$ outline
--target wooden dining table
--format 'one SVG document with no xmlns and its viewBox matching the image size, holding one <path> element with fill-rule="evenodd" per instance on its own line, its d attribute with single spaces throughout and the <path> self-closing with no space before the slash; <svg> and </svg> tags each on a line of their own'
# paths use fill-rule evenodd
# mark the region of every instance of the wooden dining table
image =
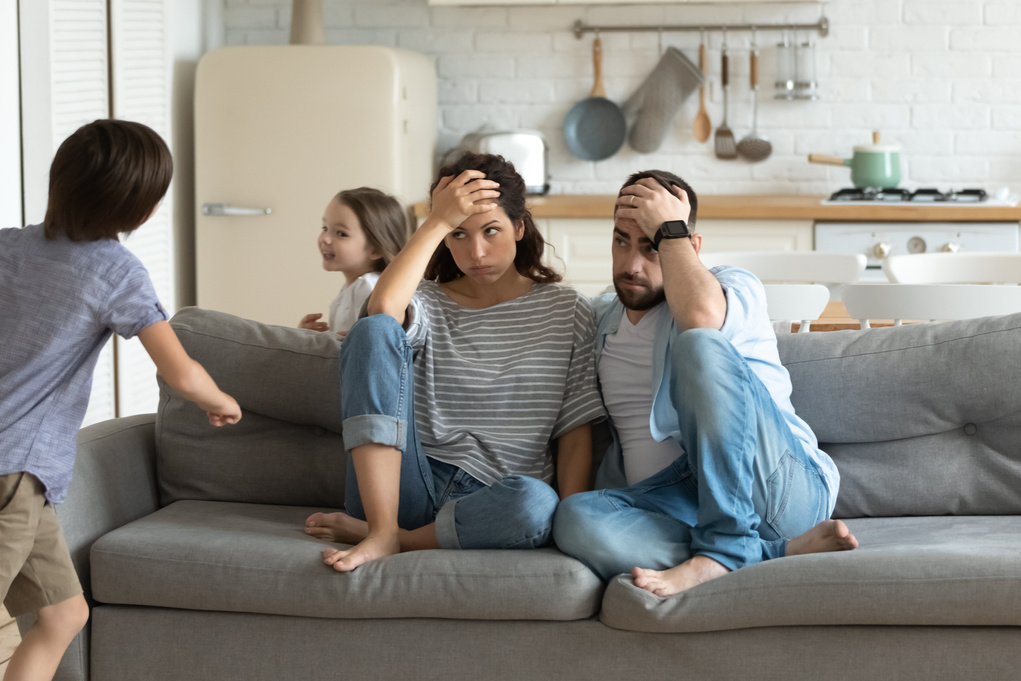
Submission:
<svg viewBox="0 0 1021 681">
<path fill-rule="evenodd" d="M 860 330 L 859 320 L 850 318 L 843 303 L 838 301 L 830 301 L 819 319 L 811 322 L 810 327 L 810 332 L 819 332 L 843 330 Z M 894 320 L 870 320 L 871 328 L 894 326 Z M 792 326 L 792 331 L 797 333 L 801 324 L 796 322 Z M 903 323 L 911 323 L 906 321 Z"/>
</svg>

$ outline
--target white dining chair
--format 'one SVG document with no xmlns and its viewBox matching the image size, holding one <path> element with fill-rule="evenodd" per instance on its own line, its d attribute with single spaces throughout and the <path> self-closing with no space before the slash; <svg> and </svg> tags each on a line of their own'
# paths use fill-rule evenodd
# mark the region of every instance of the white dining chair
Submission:
<svg viewBox="0 0 1021 681">
<path fill-rule="evenodd" d="M 870 319 L 893 319 L 895 327 L 901 325 L 903 320 L 941 321 L 1003 315 L 1021 312 L 1021 286 L 1009 286 L 973 284 L 920 284 L 881 283 L 849 285 L 844 291 L 843 302 L 850 317 L 859 320 L 862 329 L 870 329 Z"/>
<path fill-rule="evenodd" d="M 726 251 L 701 254 L 701 261 L 708 267 L 727 265 L 739 267 L 750 271 L 764 283 L 817 283 L 829 286 L 853 284 L 859 280 L 866 267 L 867 259 L 864 254 L 851 254 L 810 251 Z"/>
<path fill-rule="evenodd" d="M 784 325 L 777 330 L 790 332 L 792 320 L 800 322 L 799 333 L 808 333 L 811 322 L 818 319 L 824 311 L 830 299 L 830 291 L 826 286 L 819 284 L 764 284 L 767 312 L 771 321 Z"/>
<path fill-rule="evenodd" d="M 889 282 L 907 284 L 1021 284 L 1021 253 L 995 253 L 971 252 L 967 253 L 930 253 L 890 256 L 883 260 L 882 269 Z"/>
<path fill-rule="evenodd" d="M 767 310 L 772 321 L 780 323 L 786 322 L 786 331 L 790 330 L 792 321 L 800 321 L 799 333 L 810 331 L 810 322 L 819 318 L 830 300 L 840 300 L 844 287 L 858 281 L 866 266 L 867 260 L 863 254 L 843 254 L 813 251 L 723 251 L 699 254 L 703 264 L 709 267 L 724 265 L 740 267 L 754 273 L 767 288 Z M 816 287 L 826 289 L 825 299 Z"/>
</svg>

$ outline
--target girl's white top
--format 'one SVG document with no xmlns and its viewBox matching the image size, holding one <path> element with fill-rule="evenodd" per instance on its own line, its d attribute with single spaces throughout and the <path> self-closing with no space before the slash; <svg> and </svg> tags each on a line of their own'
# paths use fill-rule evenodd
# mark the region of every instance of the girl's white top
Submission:
<svg viewBox="0 0 1021 681">
<path fill-rule="evenodd" d="M 329 330 L 335 333 L 340 332 L 347 333 L 357 320 L 365 302 L 372 292 L 379 278 L 379 272 L 370 272 L 361 276 L 350 284 L 343 287 L 330 305 L 328 317 Z"/>
</svg>

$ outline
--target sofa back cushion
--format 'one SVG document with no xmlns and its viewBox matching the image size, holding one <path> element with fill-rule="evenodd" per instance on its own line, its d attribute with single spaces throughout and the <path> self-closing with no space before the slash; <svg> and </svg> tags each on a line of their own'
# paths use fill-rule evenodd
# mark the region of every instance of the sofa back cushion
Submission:
<svg viewBox="0 0 1021 681">
<path fill-rule="evenodd" d="M 1021 360 L 1021 314 L 1017 315 L 859 331 L 781 335 L 779 350 L 793 383 L 792 401 L 798 414 L 812 426 L 823 450 L 830 454 L 842 473 L 835 517 L 924 515 L 1021 514 Z"/>
<path fill-rule="evenodd" d="M 340 340 L 335 334 L 268 325 L 213 311 L 185 307 L 170 321 L 188 354 L 205 367 L 222 390 L 236 398 L 244 412 L 239 424 L 217 428 L 210 425 L 203 411 L 176 394 L 160 380 L 161 395 L 156 425 L 157 473 L 163 506 L 182 499 L 332 507 L 342 509 L 346 458 L 341 432 L 339 352 Z"/>
</svg>

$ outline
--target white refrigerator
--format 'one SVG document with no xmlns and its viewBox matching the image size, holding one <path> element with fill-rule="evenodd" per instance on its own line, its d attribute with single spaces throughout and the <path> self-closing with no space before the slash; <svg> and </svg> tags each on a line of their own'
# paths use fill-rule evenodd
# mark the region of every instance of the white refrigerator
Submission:
<svg viewBox="0 0 1021 681">
<path fill-rule="evenodd" d="M 197 68 L 195 101 L 196 187 L 196 304 L 265 323 L 295 326 L 304 313 L 328 311 L 328 305 L 343 284 L 343 274 L 323 272 L 316 242 L 325 205 L 339 190 L 370 185 L 397 196 L 405 206 L 426 198 L 434 166 L 437 88 L 433 59 L 407 50 L 365 46 L 225 47 L 205 54 Z"/>
</svg>

